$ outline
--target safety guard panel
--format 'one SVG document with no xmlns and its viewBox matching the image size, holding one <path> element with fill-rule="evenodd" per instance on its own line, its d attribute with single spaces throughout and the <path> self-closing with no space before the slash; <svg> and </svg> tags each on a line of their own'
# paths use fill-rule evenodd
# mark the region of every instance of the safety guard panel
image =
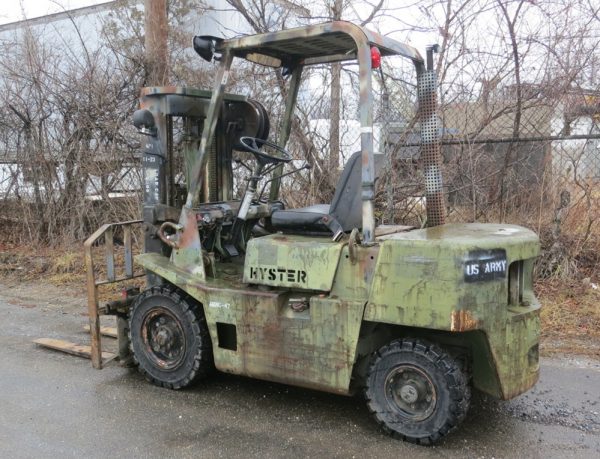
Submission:
<svg viewBox="0 0 600 459">
<path fill-rule="evenodd" d="M 275 234 L 249 240 L 247 247 L 243 279 L 245 283 L 310 290 L 327 291 L 331 290 L 336 270 L 344 243 L 332 241 L 331 237 L 322 237 Z"/>
</svg>

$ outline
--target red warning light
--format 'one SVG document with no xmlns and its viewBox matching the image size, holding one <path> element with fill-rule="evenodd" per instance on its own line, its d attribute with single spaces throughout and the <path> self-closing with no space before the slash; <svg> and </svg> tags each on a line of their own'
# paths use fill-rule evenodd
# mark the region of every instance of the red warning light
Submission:
<svg viewBox="0 0 600 459">
<path fill-rule="evenodd" d="M 381 63 L 381 54 L 378 48 L 374 46 L 372 46 L 370 50 L 371 54 L 371 65 L 372 69 L 376 69 L 380 67 Z"/>
</svg>

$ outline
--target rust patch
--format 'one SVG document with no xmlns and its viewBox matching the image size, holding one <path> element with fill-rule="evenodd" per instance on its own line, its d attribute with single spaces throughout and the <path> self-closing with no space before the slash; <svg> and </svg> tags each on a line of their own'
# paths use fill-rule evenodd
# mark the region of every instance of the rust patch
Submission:
<svg viewBox="0 0 600 459">
<path fill-rule="evenodd" d="M 197 243 L 198 235 L 197 237 L 198 230 L 196 216 L 195 212 L 191 209 L 185 206 L 182 212 L 182 222 L 183 230 L 181 233 L 179 241 L 179 248 L 191 248 L 196 247 Z"/>
<path fill-rule="evenodd" d="M 472 315 L 470 311 L 466 310 L 459 310 L 457 311 L 452 311 L 451 316 L 451 324 L 450 329 L 451 331 L 460 332 L 465 331 L 474 330 L 478 329 L 479 321 L 475 319 Z"/>
<path fill-rule="evenodd" d="M 280 241 L 287 242 L 290 240 L 288 236 L 282 235 L 277 234 L 273 236 L 273 240 L 275 240 Z"/>
</svg>

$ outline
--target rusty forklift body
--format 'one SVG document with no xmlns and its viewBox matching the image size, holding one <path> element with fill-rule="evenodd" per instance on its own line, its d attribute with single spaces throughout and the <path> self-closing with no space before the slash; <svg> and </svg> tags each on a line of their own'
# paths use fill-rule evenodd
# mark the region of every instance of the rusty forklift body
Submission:
<svg viewBox="0 0 600 459">
<path fill-rule="evenodd" d="M 176 87 L 144 88 L 134 122 L 143 135 L 144 203 L 143 207 L 144 253 L 135 258 L 147 275 L 149 290 L 102 311 L 120 316 L 120 342 L 130 343 L 136 361 L 150 381 L 172 388 L 185 387 L 212 365 L 221 371 L 347 395 L 363 388 L 370 408 L 388 433 L 422 444 L 431 444 L 459 424 L 468 409 L 470 385 L 495 397 L 508 400 L 532 387 L 538 379 L 539 304 L 533 292 L 533 263 L 540 249 L 537 235 L 522 227 L 503 224 L 445 224 L 436 108 L 436 79 L 430 50 L 426 62 L 415 49 L 347 22 L 336 22 L 226 40 L 213 37 L 195 37 L 196 52 L 209 61 L 218 54 L 218 70 L 212 92 Z M 288 158 L 286 150 L 303 67 L 352 60 L 358 62 L 360 93 L 359 107 L 361 151 L 348 160 L 332 204 L 302 209 L 285 209 L 279 198 L 280 181 Z M 413 61 L 417 73 L 421 138 L 421 160 L 425 169 L 428 227 L 376 226 L 373 209 L 374 185 L 378 168 L 373 146 L 372 48 L 382 56 L 399 55 Z M 234 58 L 282 68 L 290 75 L 284 118 L 274 146 L 268 143 L 268 116 L 258 101 L 224 92 Z M 257 160 L 242 200 L 233 196 L 232 150 L 252 152 Z M 94 366 L 101 367 L 98 312 L 89 239 L 87 247 L 91 269 L 90 306 Z M 180 122 L 182 153 L 177 161 L 173 154 L 173 122 Z M 270 182 L 268 196 L 258 195 L 257 183 Z M 178 169 L 186 179 L 177 183 Z M 190 369 L 183 377 L 180 373 L 187 364 Z"/>
</svg>

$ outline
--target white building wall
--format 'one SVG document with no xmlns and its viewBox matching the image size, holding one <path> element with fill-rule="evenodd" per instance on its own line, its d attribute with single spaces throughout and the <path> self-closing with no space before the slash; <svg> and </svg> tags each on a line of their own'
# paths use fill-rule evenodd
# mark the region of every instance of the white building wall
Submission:
<svg viewBox="0 0 600 459">
<path fill-rule="evenodd" d="M 552 157 L 554 174 L 572 181 L 576 176 L 580 179 L 596 179 L 600 178 L 600 139 L 581 139 L 579 140 L 570 140 L 556 141 L 552 142 Z M 577 118 L 571 122 L 570 129 L 570 135 L 596 135 L 600 134 L 600 119 L 587 116 Z M 556 118 L 552 124 L 552 135 L 561 135 L 564 128 L 564 122 L 563 118 Z"/>
<path fill-rule="evenodd" d="M 84 55 L 83 43 L 89 51 L 97 49 L 102 43 L 102 28 L 111 11 L 115 8 L 118 2 L 111 1 L 100 4 L 23 21 L 0 25 L 0 42 L 15 41 L 21 39 L 26 30 L 30 30 L 34 37 L 44 44 L 67 50 L 74 55 Z M 224 0 L 206 0 L 207 9 L 198 10 L 197 14 L 191 13 L 186 21 L 185 26 L 190 35 L 189 45 L 191 49 L 193 35 L 213 35 L 227 38 L 244 33 L 251 33 L 242 15 L 237 12 Z M 143 1 L 131 3 L 143 12 Z"/>
<path fill-rule="evenodd" d="M 0 25 L 0 47 L 21 42 L 27 33 L 34 38 L 34 43 L 49 46 L 59 55 L 69 56 L 71 61 L 84 61 L 86 52 L 91 54 L 99 50 L 105 43 L 102 33 L 104 27 L 117 2 L 113 1 L 23 21 Z M 194 53 L 192 47 L 192 39 L 194 35 L 212 35 L 226 37 L 232 37 L 242 32 L 249 33 L 243 17 L 232 10 L 225 0 L 207 0 L 208 9 L 199 10 L 196 14 L 191 13 L 184 26 L 189 33 L 189 50 L 190 59 L 197 59 L 201 64 L 201 58 Z M 17 168 L 12 162 L 15 156 L 0 144 L 0 165 L 0 199 L 10 192 L 10 188 Z M 138 177 L 131 173 L 128 182 L 122 184 L 126 188 L 134 189 L 139 188 Z M 18 180 L 21 192 L 28 192 L 21 175 Z M 143 1 L 133 2 L 133 6 L 143 11 Z M 65 64 L 67 59 L 53 63 L 56 67 Z M 94 194 L 94 183 L 91 183 L 88 192 Z M 60 181 L 61 173 L 60 167 L 57 171 Z M 2 77 L 0 73 L 0 88 L 2 85 Z"/>
</svg>

